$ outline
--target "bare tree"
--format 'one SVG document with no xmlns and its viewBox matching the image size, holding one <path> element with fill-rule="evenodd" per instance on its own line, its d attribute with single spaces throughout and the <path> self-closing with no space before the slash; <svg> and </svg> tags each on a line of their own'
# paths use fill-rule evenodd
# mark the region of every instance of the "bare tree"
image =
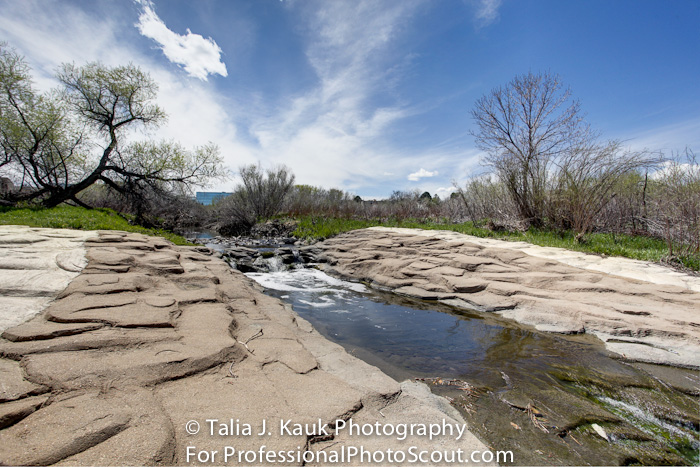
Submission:
<svg viewBox="0 0 700 467">
<path fill-rule="evenodd" d="M 558 76 L 547 73 L 537 74 L 529 73 L 515 78 L 504 87 L 497 88 L 477 101 L 471 113 L 477 125 L 478 131 L 472 133 L 479 148 L 487 152 L 486 163 L 492 167 L 500 179 L 505 184 L 517 207 L 521 218 L 535 226 L 544 224 L 545 216 L 548 176 L 554 160 L 567 151 L 590 132 L 581 118 L 579 102 L 570 100 L 571 94 L 568 89 L 564 89 Z"/>
<path fill-rule="evenodd" d="M 282 166 L 264 171 L 259 164 L 240 167 L 239 171 L 242 181 L 234 190 L 232 194 L 220 201 L 217 207 L 224 234 L 239 234 L 246 233 L 259 221 L 268 219 L 277 214 L 282 209 L 285 198 L 293 186 L 295 177 L 289 168 Z"/>
<path fill-rule="evenodd" d="M 695 255 L 696 264 L 700 264 L 700 162 L 697 156 L 691 149 L 687 148 L 684 153 L 675 154 L 655 173 L 650 195 L 650 217 L 646 220 L 652 224 L 651 229 L 666 240 L 670 257 Z"/>
<path fill-rule="evenodd" d="M 573 147 L 556 161 L 553 177 L 551 216 L 555 221 L 565 221 L 560 227 L 571 228 L 576 232 L 578 240 L 593 229 L 596 219 L 601 212 L 616 195 L 615 191 L 624 177 L 642 168 L 648 168 L 660 162 L 661 156 L 645 151 L 623 151 L 620 141 L 610 141 L 606 143 L 599 143 L 590 137 L 580 141 L 578 146 Z"/>
</svg>

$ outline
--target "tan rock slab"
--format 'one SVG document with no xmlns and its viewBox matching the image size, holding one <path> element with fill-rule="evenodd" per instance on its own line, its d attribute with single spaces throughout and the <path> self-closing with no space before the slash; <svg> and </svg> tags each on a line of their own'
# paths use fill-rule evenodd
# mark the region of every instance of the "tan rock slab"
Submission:
<svg viewBox="0 0 700 467">
<path fill-rule="evenodd" d="M 49 386 L 74 389 L 99 387 L 105 383 L 116 380 L 118 385 L 147 385 L 203 371 L 227 360 L 241 360 L 244 351 L 228 333 L 232 318 L 221 305 L 200 305 L 186 309 L 179 318 L 176 333 L 178 337 L 172 342 L 159 342 L 143 348 L 104 349 L 33 354 L 24 358 L 26 371 L 33 379 Z"/>
<path fill-rule="evenodd" d="M 450 275 L 446 275 L 444 279 L 450 289 L 455 292 L 462 293 L 474 293 L 482 291 L 486 289 L 488 284 L 486 282 L 468 277 L 453 277 Z"/>
<path fill-rule="evenodd" d="M 99 323 L 74 323 L 66 324 L 49 322 L 44 320 L 34 320 L 9 329 L 2 333 L 3 338 L 13 342 L 51 339 L 56 337 L 73 335 L 102 328 L 103 324 Z"/>
<path fill-rule="evenodd" d="M 405 286 L 394 290 L 395 293 L 408 296 L 419 298 L 425 300 L 435 300 L 455 298 L 457 297 L 453 294 L 442 292 L 432 292 L 420 287 L 416 286 Z"/>
<path fill-rule="evenodd" d="M 3 463 L 13 465 L 50 465 L 65 459 L 65 463 L 86 465 L 93 461 L 108 460 L 110 464 L 119 459 L 134 461 L 144 461 L 153 456 L 144 456 L 143 444 L 149 448 L 146 452 L 162 452 L 169 442 L 163 435 L 162 425 L 167 426 L 168 420 L 149 408 L 144 399 L 148 394 L 143 392 L 134 395 L 93 393 L 69 396 L 33 413 L 20 422 L 0 432 L 0 459 Z M 110 447 L 108 440 L 130 430 L 136 431 L 129 438 L 129 443 L 122 442 Z M 97 447 L 102 453 L 88 451 Z"/>
<path fill-rule="evenodd" d="M 31 395 L 41 394 L 47 389 L 40 385 L 32 383 L 24 378 L 24 373 L 19 362 L 6 359 L 0 359 L 0 402 L 13 401 Z"/>
<path fill-rule="evenodd" d="M 47 315 L 50 320 L 62 323 L 86 323 L 93 322 L 110 324 L 114 326 L 129 327 L 169 327 L 173 325 L 171 317 L 178 309 L 174 305 L 168 306 L 150 306 L 145 301 L 118 306 L 111 306 L 100 308 L 93 308 L 71 312 L 64 310 L 50 310 Z"/>
<path fill-rule="evenodd" d="M 370 228 L 339 235 L 318 245 L 328 262 L 323 268 L 338 275 L 369 281 L 394 289 L 396 293 L 426 300 L 439 300 L 452 306 L 499 313 L 542 331 L 561 333 L 590 333 L 605 340 L 607 348 L 630 360 L 700 368 L 700 329 L 697 311 L 700 307 L 700 280 L 652 265 L 615 258 L 602 258 L 554 248 L 535 247 L 521 242 L 508 242 L 472 237 L 454 232 L 411 229 Z M 381 260 L 362 260 L 373 253 L 368 239 L 380 235 L 383 242 L 402 246 L 398 248 L 383 248 Z M 447 262 L 439 266 L 428 267 L 439 261 Z"/>
<path fill-rule="evenodd" d="M 111 328 L 108 327 L 75 335 L 55 337 L 50 339 L 16 342 L 0 341 L 0 354 L 11 359 L 20 359 L 24 356 L 39 353 L 51 354 L 57 352 L 80 351 L 110 348 L 114 349 L 143 346 L 166 341 L 178 340 L 180 336 L 171 328 L 150 328 L 144 329 L 122 328 Z"/>
<path fill-rule="evenodd" d="M 37 410 L 49 399 L 48 396 L 34 396 L 0 404 L 0 430 L 12 425 L 25 418 Z"/>
</svg>

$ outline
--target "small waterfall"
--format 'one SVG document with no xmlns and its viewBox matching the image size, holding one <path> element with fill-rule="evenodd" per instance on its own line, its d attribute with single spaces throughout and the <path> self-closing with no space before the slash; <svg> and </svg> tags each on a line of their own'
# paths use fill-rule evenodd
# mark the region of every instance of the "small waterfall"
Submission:
<svg viewBox="0 0 700 467">
<path fill-rule="evenodd" d="M 276 254 L 271 256 L 259 256 L 253 261 L 252 265 L 257 271 L 262 272 L 267 272 L 271 273 L 284 271 L 288 269 L 288 267 L 283 260 L 279 255 Z"/>
<path fill-rule="evenodd" d="M 279 272 L 288 269 L 287 265 L 283 261 L 282 257 L 275 255 L 265 260 L 267 263 L 269 272 Z"/>
</svg>

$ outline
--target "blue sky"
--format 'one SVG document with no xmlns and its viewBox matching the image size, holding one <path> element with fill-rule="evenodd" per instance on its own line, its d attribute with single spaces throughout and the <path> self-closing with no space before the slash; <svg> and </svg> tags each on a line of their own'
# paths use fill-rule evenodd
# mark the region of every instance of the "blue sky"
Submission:
<svg viewBox="0 0 700 467">
<path fill-rule="evenodd" d="M 607 139 L 621 139 L 632 150 L 645 148 L 670 154 L 688 147 L 700 152 L 700 0 L 571 1 L 489 0 L 151 0 L 0 0 L 0 37 L 24 55 L 33 68 L 39 89 L 54 87 L 52 75 L 61 63 L 99 60 L 110 65 L 133 62 L 149 72 L 160 85 L 159 102 L 169 115 L 168 123 L 148 137 L 174 138 L 189 146 L 215 142 L 233 173 L 240 165 L 259 162 L 266 167 L 284 163 L 296 173 L 298 183 L 348 190 L 365 198 L 389 196 L 392 191 L 417 189 L 444 196 L 470 175 L 484 171 L 471 132 L 475 127 L 469 112 L 478 98 L 522 73 L 547 71 L 559 74 L 579 100 L 590 124 Z M 213 191 L 229 191 L 236 178 L 209 187 Z"/>
</svg>

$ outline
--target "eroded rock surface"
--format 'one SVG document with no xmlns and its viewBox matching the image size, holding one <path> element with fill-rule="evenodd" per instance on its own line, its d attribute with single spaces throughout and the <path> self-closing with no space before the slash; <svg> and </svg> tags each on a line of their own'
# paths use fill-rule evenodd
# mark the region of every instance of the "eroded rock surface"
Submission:
<svg viewBox="0 0 700 467">
<path fill-rule="evenodd" d="M 280 433 L 279 426 L 284 419 L 301 424 L 331 423 L 356 417 L 364 423 L 396 424 L 414 420 L 423 423 L 464 423 L 458 413 L 441 409 L 442 405 L 412 386 L 404 391 L 398 383 L 371 366 L 347 354 L 341 347 L 328 341 L 280 301 L 263 295 L 254 283 L 203 248 L 176 247 L 160 239 L 120 232 L 102 232 L 85 242 L 88 263 L 82 271 L 37 317 L 4 331 L 0 347 L 0 465 L 170 465 L 187 463 L 187 447 L 220 452 L 213 464 L 223 464 L 223 447 L 232 445 L 237 451 L 257 450 L 313 451 L 363 445 L 372 441 L 360 436 L 324 437 Z M 254 435 L 224 436 L 210 436 L 208 420 L 252 425 Z M 441 438 L 441 449 L 483 450 L 487 448 L 468 432 L 460 440 Z M 42 233 L 16 235 L 13 242 L 31 246 Z M 395 450 L 401 444 L 393 437 L 383 437 L 376 447 Z M 411 439 L 411 445 L 430 450 L 434 441 L 421 437 Z M 189 435 L 184 428 L 193 419 L 203 428 L 198 434 Z M 256 435 L 264 419 L 271 435 Z M 259 457 L 248 464 L 266 464 Z M 189 465 L 204 463 L 194 457 Z M 30 255 L 29 246 L 22 254 Z"/>
<path fill-rule="evenodd" d="M 77 276 L 87 263 L 83 243 L 86 239 L 96 237 L 98 233 L 60 229 L 41 229 L 22 226 L 0 226 L 0 331 L 23 322 L 42 311 L 54 297 L 67 286 L 70 281 Z"/>
<path fill-rule="evenodd" d="M 687 276 L 677 280 L 679 273 L 652 273 L 652 265 L 639 272 L 625 260 L 615 262 L 613 272 L 627 277 L 598 272 L 611 267 L 596 257 L 587 261 L 578 253 L 558 253 L 539 247 L 531 251 L 525 244 L 508 245 L 494 240 L 485 241 L 457 233 L 374 228 L 349 232 L 319 244 L 325 251 L 319 258 L 326 269 L 343 276 L 370 282 L 379 287 L 391 289 L 397 293 L 428 300 L 436 300 L 458 307 L 498 313 L 543 331 L 563 333 L 590 333 L 605 341 L 608 349 L 632 361 L 657 363 L 700 369 L 700 293 L 695 278 Z M 572 265 L 592 266 L 586 270 Z"/>
</svg>

